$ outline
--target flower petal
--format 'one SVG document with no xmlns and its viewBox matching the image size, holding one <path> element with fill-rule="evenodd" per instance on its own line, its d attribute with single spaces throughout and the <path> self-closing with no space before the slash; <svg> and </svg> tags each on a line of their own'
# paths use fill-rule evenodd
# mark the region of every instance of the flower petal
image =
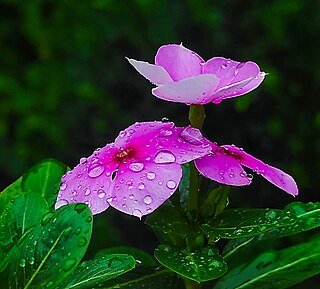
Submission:
<svg viewBox="0 0 320 289">
<path fill-rule="evenodd" d="M 212 73 L 216 75 L 220 80 L 217 91 L 212 95 L 212 101 L 215 103 L 220 103 L 223 99 L 235 97 L 245 94 L 251 91 L 260 85 L 263 80 L 265 76 L 265 72 L 260 72 L 259 66 L 255 63 L 250 61 L 241 63 L 239 62 L 223 58 L 224 57 L 214 57 L 207 62 L 203 67 L 203 73 Z"/>
<path fill-rule="evenodd" d="M 129 62 L 137 71 L 151 82 L 156 85 L 161 84 L 165 84 L 169 83 L 173 81 L 169 75 L 163 67 L 151 64 L 148 63 L 143 61 L 139 61 L 132 59 L 126 58 Z"/>
<path fill-rule="evenodd" d="M 194 104 L 204 104 L 212 101 L 212 96 L 216 89 L 219 82 L 219 80 L 215 75 L 211 74 L 203 74 L 184 79 L 180 81 L 162 85 L 156 88 L 152 89 L 152 93 L 157 97 L 164 100 L 181 103 Z"/>
<path fill-rule="evenodd" d="M 268 165 L 256 158 L 242 150 L 234 146 L 222 146 L 230 152 L 232 152 L 237 155 L 241 164 L 251 169 L 262 176 L 270 182 L 275 185 L 281 189 L 294 196 L 298 194 L 298 189 L 296 183 L 292 177 L 279 169 Z"/>
<path fill-rule="evenodd" d="M 165 45 L 160 47 L 155 57 L 155 64 L 164 68 L 168 73 L 174 81 L 179 81 L 185 78 L 201 74 L 202 69 L 201 65 L 205 62 L 199 55 L 192 51 L 186 48 L 181 45 L 172 44 L 170 45 Z"/>
<path fill-rule="evenodd" d="M 206 156 L 199 159 L 195 160 L 195 165 L 201 174 L 202 174 L 206 177 L 223 184 L 237 186 L 250 185 L 251 181 L 247 176 L 246 172 L 243 169 L 238 161 L 231 156 L 222 153 L 215 153 Z"/>
<path fill-rule="evenodd" d="M 115 185 L 113 189 L 112 201 L 110 203 L 111 206 L 125 213 L 135 216 L 139 218 L 152 212 L 168 199 L 176 190 L 182 176 L 182 171 L 181 166 L 175 163 L 169 164 L 157 164 L 150 162 L 144 162 L 142 167 L 139 169 L 135 169 L 134 166 L 130 167 L 133 163 L 126 165 L 121 165 L 114 181 Z"/>
<path fill-rule="evenodd" d="M 112 173 L 117 169 L 118 164 L 112 161 L 111 159 L 115 151 L 114 145 L 108 145 L 98 151 L 95 151 L 93 155 L 87 158 L 82 158 L 79 165 L 65 175 L 63 177 L 55 207 L 57 209 L 62 206 L 71 203 L 79 202 L 88 204 L 93 214 L 98 214 L 105 210 L 109 207 L 107 200 L 111 195 L 112 187 Z"/>
</svg>

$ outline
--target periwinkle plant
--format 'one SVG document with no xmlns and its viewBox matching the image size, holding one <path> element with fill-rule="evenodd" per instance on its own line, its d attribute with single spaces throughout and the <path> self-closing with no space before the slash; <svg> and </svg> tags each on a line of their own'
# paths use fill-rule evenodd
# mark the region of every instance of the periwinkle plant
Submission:
<svg viewBox="0 0 320 289">
<path fill-rule="evenodd" d="M 218 104 L 223 100 L 240 96 L 250 92 L 261 84 L 266 74 L 253 62 L 240 62 L 218 57 L 205 61 L 196 53 L 180 45 L 171 44 L 160 47 L 155 58 L 155 64 L 128 59 L 137 71 L 157 86 L 151 92 L 157 97 L 168 101 L 188 104 L 190 108 L 189 117 L 190 125 L 178 128 L 173 122 L 163 121 L 136 122 L 119 133 L 114 142 L 96 150 L 88 157 L 83 157 L 75 168 L 66 172 L 66 167 L 60 163 L 50 160 L 38 164 L 12 185 L 0 194 L 0 226 L 2 233 L 0 240 L 0 252 L 4 257 L 0 267 L 8 288 L 180 288 L 214 288 L 287 288 L 320 272 L 320 237 L 292 247 L 264 252 L 261 245 L 275 239 L 306 231 L 320 226 L 320 203 L 292 203 L 284 209 L 226 209 L 228 202 L 228 186 L 243 186 L 252 183 L 252 174 L 245 172 L 244 167 L 251 169 L 279 188 L 293 196 L 298 195 L 298 188 L 293 178 L 281 170 L 267 164 L 234 145 L 220 145 L 207 139 L 202 132 L 205 117 L 204 105 L 211 103 Z M 110 248 L 99 254 L 97 258 L 80 263 L 91 237 L 92 215 L 104 212 L 109 206 L 140 219 L 147 215 L 146 222 L 155 232 L 160 242 L 154 253 L 156 260 L 142 251 L 131 248 Z M 58 259 L 65 265 L 52 268 L 55 278 L 49 277 L 50 267 Z M 34 236 L 48 236 L 43 245 Z M 29 262 L 27 267 L 25 261 L 28 248 L 32 248 L 32 253 L 28 253 Z M 34 220 L 30 220 L 30 209 L 36 212 Z M 72 203 L 82 203 L 81 212 L 75 208 L 80 205 Z M 218 239 L 229 239 L 228 244 Z M 56 249 L 64 247 L 62 254 Z M 27 241 L 35 239 L 34 244 Z"/>
</svg>

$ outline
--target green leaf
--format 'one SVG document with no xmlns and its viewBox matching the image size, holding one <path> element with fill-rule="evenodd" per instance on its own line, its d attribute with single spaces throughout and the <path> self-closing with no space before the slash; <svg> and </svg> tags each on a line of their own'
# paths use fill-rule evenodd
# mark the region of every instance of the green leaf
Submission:
<svg viewBox="0 0 320 289">
<path fill-rule="evenodd" d="M 292 235 L 310 230 L 320 226 L 320 203 L 313 203 L 309 202 L 309 203 L 294 202 L 285 207 L 284 211 L 294 214 L 296 217 L 296 221 L 285 226 L 280 227 L 259 236 L 259 240 L 266 239 L 275 238 L 279 238 Z"/>
<path fill-rule="evenodd" d="M 189 187 L 190 171 L 190 167 L 189 163 L 182 165 L 182 172 L 183 172 L 181 180 L 179 184 L 179 190 L 180 202 L 181 206 L 185 211 L 187 208 L 187 202 L 189 194 Z"/>
<path fill-rule="evenodd" d="M 22 178 L 20 178 L 6 188 L 5 190 L 0 193 L 0 216 L 1 216 L 6 207 L 9 202 L 14 202 L 14 200 L 19 194 L 23 193 L 21 186 L 21 184 Z"/>
<path fill-rule="evenodd" d="M 48 159 L 38 163 L 32 167 L 23 175 L 21 184 L 23 191 L 27 192 L 31 191 L 42 195 L 47 202 L 49 206 L 53 208 L 61 182 L 61 178 L 68 170 L 67 166 L 60 162 L 52 159 Z"/>
<path fill-rule="evenodd" d="M 199 212 L 202 218 L 206 219 L 212 216 L 215 216 L 223 212 L 228 202 L 228 196 L 230 188 L 229 186 L 220 186 L 209 193 L 207 197 L 204 201 L 200 208 Z"/>
<path fill-rule="evenodd" d="M 6 266 L 9 260 L 8 259 L 11 255 L 9 252 L 24 236 L 28 230 L 36 225 L 41 219 L 47 205 L 45 200 L 40 195 L 32 193 L 20 195 L 10 201 L 7 205 L 5 209 L 0 217 L 0 226 L 1 230 L 0 239 L 0 272 Z"/>
<path fill-rule="evenodd" d="M 219 277 L 223 275 L 227 270 L 227 266 L 223 259 L 219 254 L 215 247 L 207 247 L 191 251 L 175 247 L 171 247 L 166 245 L 161 245 L 157 248 L 156 248 L 154 253 L 157 260 L 164 266 L 184 277 L 192 280 L 198 282 L 203 282 L 211 280 Z"/>
<path fill-rule="evenodd" d="M 201 229 L 212 238 L 243 238 L 258 235 L 263 232 L 270 230 L 274 228 L 294 223 L 296 220 L 295 214 L 289 211 L 265 209 L 230 209 L 224 211 L 220 214 L 209 221 L 208 223 L 201 225 Z"/>
<path fill-rule="evenodd" d="M 26 289 L 33 288 L 55 288 L 71 274 L 81 260 L 88 246 L 92 230 L 92 216 L 89 208 L 84 204 L 73 204 L 65 206 L 54 212 L 48 212 L 42 217 L 41 221 L 15 248 L 12 254 L 12 261 L 7 268 L 9 272 L 9 288 L 22 288 Z"/>
<path fill-rule="evenodd" d="M 157 269 L 141 267 L 133 270 L 129 272 L 114 279 L 110 280 L 99 286 L 99 288 L 104 289 L 139 289 L 143 288 L 150 289 L 148 288 L 157 289 L 174 289 L 183 288 L 179 285 L 179 281 L 177 275 L 167 269 Z"/>
<path fill-rule="evenodd" d="M 192 229 L 186 220 L 176 208 L 170 204 L 166 203 L 160 207 L 153 213 L 146 218 L 146 224 L 150 226 L 155 231 L 159 238 L 163 243 L 170 243 L 175 245 L 179 245 L 183 246 L 185 243 L 185 239 L 187 235 Z"/>
<path fill-rule="evenodd" d="M 213 289 L 267 289 L 274 288 L 281 289 L 288 288 L 291 286 L 320 273 L 320 241 L 313 241 L 298 245 L 278 251 L 272 250 L 264 253 L 250 261 L 230 271 L 224 276 L 219 281 Z"/>
<path fill-rule="evenodd" d="M 131 270 L 135 267 L 135 261 L 133 257 L 129 255 L 123 254 L 113 254 L 101 256 L 93 260 L 86 261 L 80 264 L 72 275 L 69 276 L 69 277 L 60 288 L 62 289 L 66 288 L 71 289 L 90 289 L 94 286 L 98 285 L 106 281 L 114 278 L 127 272 Z"/>
<path fill-rule="evenodd" d="M 116 247 L 112 247 L 104 249 L 100 251 L 96 254 L 96 258 L 99 257 L 110 254 L 127 254 L 133 256 L 139 265 L 140 264 L 146 266 L 155 266 L 158 264 L 154 258 L 154 257 L 144 251 L 141 250 L 136 248 L 123 246 L 118 246 Z"/>
</svg>

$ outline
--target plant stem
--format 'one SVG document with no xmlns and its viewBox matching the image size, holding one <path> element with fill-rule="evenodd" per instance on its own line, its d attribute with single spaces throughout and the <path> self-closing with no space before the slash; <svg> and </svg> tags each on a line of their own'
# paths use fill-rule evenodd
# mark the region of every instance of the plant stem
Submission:
<svg viewBox="0 0 320 289">
<path fill-rule="evenodd" d="M 188 210 L 191 215 L 192 216 L 196 218 L 197 217 L 198 205 L 198 183 L 199 175 L 197 170 L 194 164 L 194 162 L 190 163 L 190 172 L 189 189 L 188 206 Z M 190 107 L 189 113 L 189 117 L 190 125 L 201 130 L 202 128 L 205 117 L 205 113 L 204 106 L 200 105 L 196 105 L 192 104 Z"/>
</svg>

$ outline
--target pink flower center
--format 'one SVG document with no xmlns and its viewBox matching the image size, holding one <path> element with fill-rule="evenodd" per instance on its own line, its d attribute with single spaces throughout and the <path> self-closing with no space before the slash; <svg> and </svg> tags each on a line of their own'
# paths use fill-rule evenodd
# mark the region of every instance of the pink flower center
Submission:
<svg viewBox="0 0 320 289">
<path fill-rule="evenodd" d="M 134 157 L 133 149 L 131 148 L 127 148 L 125 149 L 120 149 L 118 153 L 115 156 L 115 160 L 120 163 L 125 163 L 130 159 Z"/>
</svg>

